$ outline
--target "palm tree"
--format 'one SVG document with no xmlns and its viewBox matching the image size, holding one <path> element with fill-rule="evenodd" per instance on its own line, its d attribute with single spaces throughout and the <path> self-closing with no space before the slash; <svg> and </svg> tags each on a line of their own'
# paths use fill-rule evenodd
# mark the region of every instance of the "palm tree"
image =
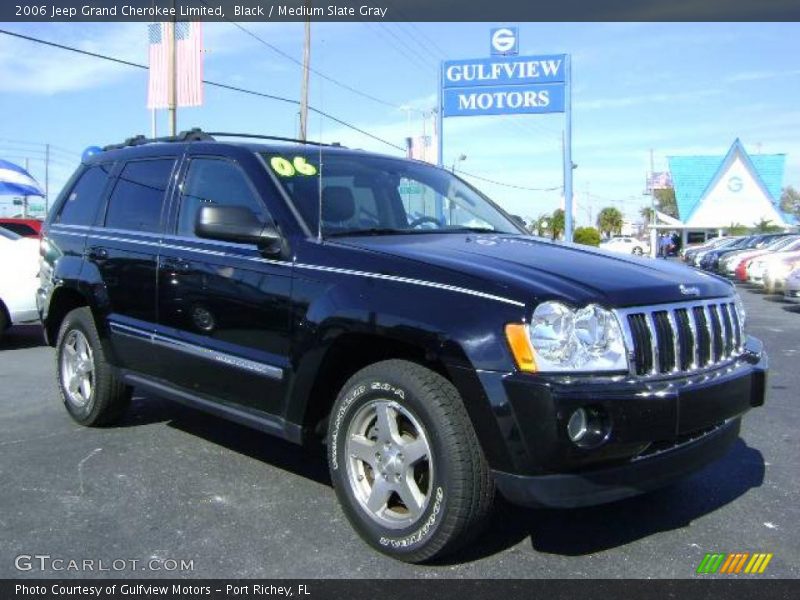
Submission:
<svg viewBox="0 0 800 600">
<path fill-rule="evenodd" d="M 609 236 L 614 233 L 619 234 L 621 231 L 623 224 L 623 215 L 616 207 L 604 207 L 598 215 L 597 221 L 598 229 Z"/>
</svg>

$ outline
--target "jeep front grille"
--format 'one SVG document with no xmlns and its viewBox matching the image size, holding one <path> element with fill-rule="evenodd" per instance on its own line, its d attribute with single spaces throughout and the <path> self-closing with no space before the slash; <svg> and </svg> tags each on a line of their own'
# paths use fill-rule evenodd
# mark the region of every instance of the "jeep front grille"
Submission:
<svg viewBox="0 0 800 600">
<path fill-rule="evenodd" d="M 744 336 L 733 299 L 712 299 L 674 304 L 627 308 L 616 310 L 623 328 L 627 346 L 632 362 L 632 373 L 642 376 L 683 373 L 716 366 L 731 361 L 743 352 Z"/>
</svg>

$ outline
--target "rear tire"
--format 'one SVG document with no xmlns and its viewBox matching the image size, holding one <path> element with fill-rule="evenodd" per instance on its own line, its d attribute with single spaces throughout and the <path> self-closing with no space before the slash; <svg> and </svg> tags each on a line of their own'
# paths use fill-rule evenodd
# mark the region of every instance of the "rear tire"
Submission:
<svg viewBox="0 0 800 600">
<path fill-rule="evenodd" d="M 59 330 L 56 347 L 56 363 L 59 391 L 65 407 L 72 418 L 79 423 L 86 426 L 103 426 L 112 424 L 120 418 L 130 404 L 131 390 L 116 377 L 110 364 L 106 361 L 95 323 L 89 308 L 84 307 L 73 310 L 66 315 Z"/>
<path fill-rule="evenodd" d="M 348 520 L 364 540 L 379 551 L 402 561 L 417 563 L 455 551 L 479 531 L 490 510 L 494 495 L 494 487 L 490 471 L 467 413 L 455 387 L 442 376 L 420 365 L 402 360 L 388 360 L 370 366 L 356 373 L 343 387 L 333 407 L 328 428 L 328 456 L 332 481 L 339 501 Z"/>
<path fill-rule="evenodd" d="M 638 247 L 634 247 L 632 253 L 637 256 L 642 256 L 643 254 L 643 250 L 642 248 L 637 246 Z"/>
</svg>

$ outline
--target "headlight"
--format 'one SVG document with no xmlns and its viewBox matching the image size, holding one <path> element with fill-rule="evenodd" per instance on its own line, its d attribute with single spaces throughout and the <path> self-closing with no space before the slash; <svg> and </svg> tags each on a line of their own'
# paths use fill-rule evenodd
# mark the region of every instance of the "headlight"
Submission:
<svg viewBox="0 0 800 600">
<path fill-rule="evenodd" d="M 532 347 L 537 372 L 557 372 L 626 371 L 628 367 L 627 356 L 621 327 L 614 313 L 596 305 L 590 305 L 577 310 L 557 302 L 544 302 L 535 309 L 529 329 L 530 343 Z"/>
<path fill-rule="evenodd" d="M 737 291 L 734 295 L 734 301 L 735 307 L 740 325 L 743 331 L 746 319 L 746 312 L 740 296 Z"/>
</svg>

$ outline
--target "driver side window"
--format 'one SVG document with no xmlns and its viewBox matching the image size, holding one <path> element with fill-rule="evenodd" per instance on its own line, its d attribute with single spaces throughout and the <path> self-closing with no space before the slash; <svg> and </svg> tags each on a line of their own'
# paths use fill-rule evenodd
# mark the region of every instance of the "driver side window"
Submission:
<svg viewBox="0 0 800 600">
<path fill-rule="evenodd" d="M 209 158 L 192 158 L 181 188 L 177 228 L 177 236 L 195 237 L 194 226 L 197 213 L 203 205 L 242 206 L 249 208 L 262 221 L 268 220 L 268 214 L 262 202 L 250 184 L 246 176 L 237 165 L 225 159 Z"/>
</svg>

